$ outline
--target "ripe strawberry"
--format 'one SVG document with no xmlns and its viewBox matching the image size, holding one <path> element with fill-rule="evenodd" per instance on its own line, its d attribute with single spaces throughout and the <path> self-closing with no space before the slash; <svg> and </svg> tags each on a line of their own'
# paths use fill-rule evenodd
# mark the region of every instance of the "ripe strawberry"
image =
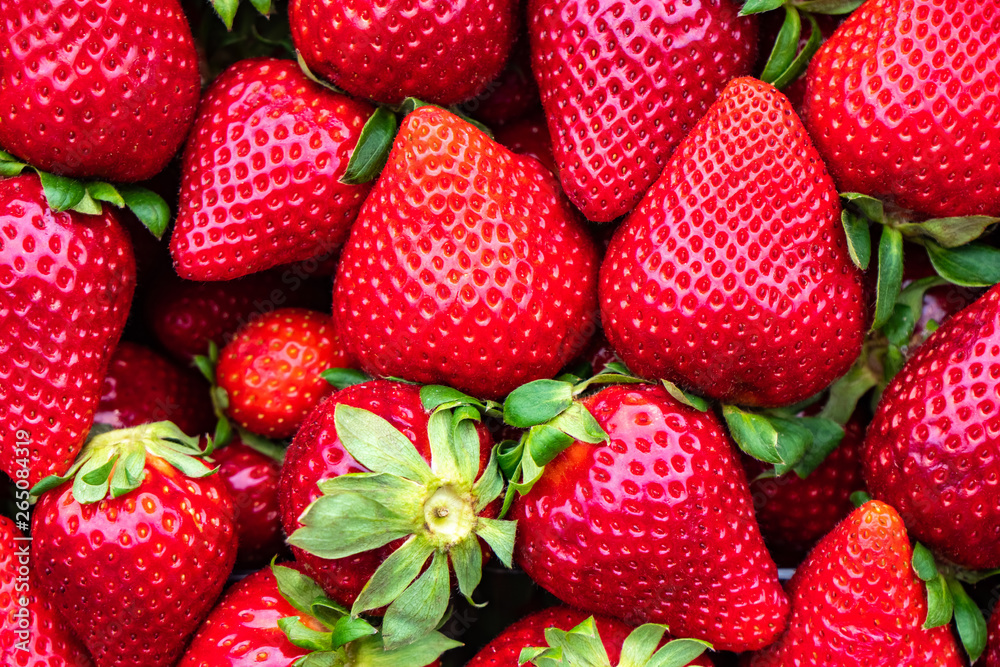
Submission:
<svg viewBox="0 0 1000 667">
<path fill-rule="evenodd" d="M 238 63 L 219 76 L 207 91 L 184 153 L 184 169 L 177 223 L 171 239 L 171 250 L 179 276 L 193 280 L 226 280 L 334 251 L 345 239 L 370 186 L 350 185 L 340 182 L 364 124 L 373 108 L 334 92 L 307 78 L 294 62 L 272 59 L 253 59 Z"/>
<path fill-rule="evenodd" d="M 236 546 L 232 501 L 222 481 L 211 475 L 212 470 L 194 457 L 200 455 L 197 438 L 188 437 L 167 421 L 98 435 L 90 441 L 68 477 L 44 479 L 33 491 L 41 496 L 34 513 L 32 566 L 40 584 L 40 591 L 67 620 L 99 667 L 168 667 L 176 662 L 189 638 L 221 592 L 235 560 Z"/>
<path fill-rule="evenodd" d="M 1000 90 L 994 81 L 1000 65 L 1000 5 L 994 0 L 869 0 L 843 23 L 812 60 L 807 75 L 807 91 L 803 118 L 841 191 L 868 193 L 924 217 L 945 217 L 980 214 L 1000 217 L 1000 164 L 994 148 L 1000 141 Z"/>
<path fill-rule="evenodd" d="M 159 173 L 176 153 L 191 127 L 200 92 L 200 80 L 193 37 L 178 0 L 0 0 L 0 59 L 5 64 L 0 73 L 0 146 L 37 168 L 79 178 L 132 182 L 143 181 Z"/>
<path fill-rule="evenodd" d="M 57 213 L 48 207 L 38 177 L 33 175 L 0 180 L 0 328 L 5 333 L 0 339 L 0 419 L 4 445 L 0 449 L 0 466 L 11 478 L 19 479 L 18 470 L 28 470 L 31 484 L 50 474 L 62 474 L 71 466 L 90 428 L 107 365 L 124 326 L 135 285 L 135 263 L 126 233 L 109 209 L 99 216 L 86 216 L 73 212 Z"/>
<path fill-rule="evenodd" d="M 792 612 L 786 633 L 772 646 L 757 654 L 749 661 L 750 667 L 898 667 L 961 667 L 963 661 L 949 628 L 944 626 L 928 630 L 922 628 L 927 612 L 925 587 L 911 568 L 912 550 L 901 517 L 889 506 L 874 500 L 857 509 L 821 541 L 794 575 L 788 587 L 792 600 Z"/>
<path fill-rule="evenodd" d="M 529 381 L 554 375 L 585 345 L 596 309 L 596 250 L 551 175 L 537 162 L 514 155 L 456 116 L 435 107 L 420 107 L 406 118 L 384 169 L 344 249 L 334 291 L 335 317 L 350 355 L 371 375 L 400 377 L 424 383 L 444 383 L 480 397 L 496 398 Z"/>
<path fill-rule="evenodd" d="M 514 40 L 516 0 L 486 0 L 479 2 L 445 3 L 413 2 L 409 0 L 355 0 L 347 4 L 328 0 L 290 0 L 289 12 L 293 41 L 302 58 L 313 72 L 355 96 L 367 98 L 386 104 L 398 104 L 409 96 L 447 106 L 474 96 L 501 71 Z"/>
<path fill-rule="evenodd" d="M 280 309 L 261 317 L 240 330 L 232 341 L 221 350 L 216 373 L 217 384 L 227 395 L 226 412 L 235 422 L 254 433 L 273 438 L 285 438 L 294 435 L 305 418 L 334 388 L 320 375 L 327 369 L 348 367 L 351 362 L 341 346 L 330 315 L 303 309 Z"/>
<path fill-rule="evenodd" d="M 981 667 L 1000 667 L 1000 605 L 997 605 L 991 615 L 988 624 L 988 644 L 986 652 L 983 656 Z"/>
<path fill-rule="evenodd" d="M 90 667 L 92 663 L 85 650 L 73 636 L 64 620 L 56 613 L 48 599 L 37 594 L 36 583 L 28 567 L 30 560 L 30 540 L 24 539 L 12 520 L 0 516 L 0 658 L 6 667 Z"/>
<path fill-rule="evenodd" d="M 514 153 L 535 158 L 554 174 L 558 172 L 552 152 L 552 146 L 544 116 L 539 114 L 530 116 L 515 122 L 502 126 L 495 131 L 495 140 Z"/>
<path fill-rule="evenodd" d="M 121 342 L 112 355 L 104 381 L 103 392 L 93 421 L 119 429 L 162 421 L 172 421 L 184 434 L 197 435 L 209 432 L 215 424 L 208 386 L 193 370 L 180 368 L 146 347 L 130 342 Z"/>
<path fill-rule="evenodd" d="M 598 447 L 578 440 L 545 466 L 544 473 L 530 491 L 516 500 L 510 516 L 518 521 L 516 557 L 519 564 L 534 581 L 565 602 L 585 611 L 608 614 L 633 623 L 665 623 L 675 635 L 706 640 L 721 650 L 755 650 L 767 645 L 784 629 L 788 604 L 756 523 L 746 479 L 721 424 L 714 415 L 681 405 L 660 386 L 611 386 L 583 400 L 582 404 L 611 439 Z"/>
<path fill-rule="evenodd" d="M 631 370 L 644 377 L 668 379 L 699 394 L 730 403 L 760 407 L 790 405 L 812 396 L 847 371 L 859 354 L 866 328 L 862 273 L 851 263 L 841 223 L 839 196 L 787 99 L 768 84 L 745 78 L 730 82 L 717 102 L 675 152 L 663 174 L 612 239 L 601 272 L 601 309 L 605 334 Z"/>
<path fill-rule="evenodd" d="M 674 149 L 692 129 L 731 78 L 748 74 L 757 56 L 757 27 L 755 18 L 738 16 L 739 5 L 731 0 L 695 0 L 682 5 L 634 0 L 624 3 L 617 0 L 532 0 L 529 5 L 529 21 L 534 69 L 551 134 L 562 183 L 570 199 L 591 220 L 605 223 L 632 210 L 659 175 Z"/>
<path fill-rule="evenodd" d="M 350 622 L 350 632 L 346 631 L 343 611 L 337 610 L 333 602 L 325 598 L 322 589 L 293 565 L 268 567 L 253 574 L 234 585 L 220 601 L 198 631 L 177 667 L 241 667 L 252 664 L 261 667 L 289 667 L 307 656 L 317 664 L 341 667 L 348 665 L 391 665 L 395 667 L 421 667 L 440 664 L 434 660 L 441 652 L 459 644 L 434 631 L 416 647 L 407 647 L 406 654 L 393 655 L 384 651 L 381 639 L 367 622 L 358 618 Z M 286 629 L 297 628 L 328 636 L 335 627 L 341 631 L 337 639 L 344 644 L 325 650 L 309 650 L 297 636 L 298 644 L 290 640 Z M 319 644 L 317 635 L 309 637 Z M 372 662 L 376 655 L 381 662 Z"/>
<path fill-rule="evenodd" d="M 966 309 L 948 319 L 912 356 L 884 391 L 862 450 L 863 472 L 872 496 L 896 506 L 914 537 L 953 562 L 976 570 L 1000 566 L 1000 492 L 988 481 L 1000 473 L 1000 458 L 994 413 L 1000 384 L 995 369 L 1000 354 L 1000 287 L 996 287 Z"/>
</svg>

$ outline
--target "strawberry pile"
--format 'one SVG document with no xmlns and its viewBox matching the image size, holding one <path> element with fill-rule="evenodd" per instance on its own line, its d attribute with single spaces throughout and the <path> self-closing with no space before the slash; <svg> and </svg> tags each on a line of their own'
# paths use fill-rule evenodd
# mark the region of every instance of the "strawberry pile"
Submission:
<svg viewBox="0 0 1000 667">
<path fill-rule="evenodd" d="M 0 0 L 0 659 L 9 667 L 1000 667 L 1000 270 L 1000 0 Z"/>
</svg>

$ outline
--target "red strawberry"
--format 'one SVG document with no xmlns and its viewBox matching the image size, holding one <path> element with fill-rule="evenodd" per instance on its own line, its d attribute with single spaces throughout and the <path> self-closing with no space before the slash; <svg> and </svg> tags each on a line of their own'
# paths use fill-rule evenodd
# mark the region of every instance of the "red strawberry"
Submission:
<svg viewBox="0 0 1000 667">
<path fill-rule="evenodd" d="M 506 66 L 497 78 L 489 83 L 483 90 L 472 99 L 462 104 L 461 110 L 489 126 L 498 128 L 519 120 L 532 110 L 541 107 L 537 87 L 531 71 L 531 60 L 527 34 L 518 37 L 511 50 L 511 54 Z"/>
<path fill-rule="evenodd" d="M 5 64 L 0 72 L 0 146 L 38 168 L 78 178 L 131 182 L 146 180 L 163 170 L 183 142 L 191 126 L 200 93 L 200 80 L 193 37 L 178 0 L 0 0 L 0 59 Z"/>
<path fill-rule="evenodd" d="M 0 450 L 0 466 L 11 478 L 19 479 L 18 470 L 28 469 L 31 484 L 50 474 L 62 474 L 71 466 L 90 428 L 107 365 L 124 326 L 135 285 L 135 263 L 127 235 L 110 209 L 98 216 L 85 216 L 75 212 L 57 213 L 48 207 L 38 177 L 33 175 L 0 180 L 0 331 L 0 416 L 4 445 Z M 27 455 L 18 453 L 19 448 L 28 450 Z"/>
<path fill-rule="evenodd" d="M 605 613 L 634 623 L 651 622 L 666 624 L 674 635 L 703 639 L 723 650 L 755 650 L 767 645 L 784 629 L 788 604 L 756 523 L 746 479 L 721 424 L 714 415 L 681 405 L 660 386 L 611 386 L 583 400 L 582 404 L 611 439 L 598 447 L 578 440 L 556 457 L 530 491 L 515 501 L 511 516 L 518 521 L 517 562 L 534 581 L 567 603 L 586 611 Z"/>
<path fill-rule="evenodd" d="M 862 450 L 864 477 L 873 496 L 897 507 L 914 537 L 953 562 L 974 569 L 1000 567 L 1000 493 L 990 481 L 1000 473 L 1000 440 L 997 436 L 996 396 L 1000 386 L 997 362 L 1000 357 L 1000 287 L 995 287 L 975 303 L 946 321 L 912 356 L 884 391 Z"/>
<path fill-rule="evenodd" d="M 236 535 L 233 523 L 234 507 L 223 482 L 211 474 L 212 470 L 193 456 L 200 455 L 197 438 L 189 438 L 167 421 L 99 435 L 91 439 L 71 473 L 73 484 L 62 484 L 67 478 L 47 478 L 34 491 L 42 494 L 34 513 L 32 566 L 40 584 L 40 591 L 66 619 L 100 667 L 168 667 L 177 661 L 188 639 L 209 610 L 225 584 L 236 556 Z"/>
<path fill-rule="evenodd" d="M 557 173 L 557 168 L 552 152 L 552 147 L 544 117 L 540 115 L 534 115 L 498 128 L 495 133 L 495 140 L 502 145 L 515 153 L 535 158 L 553 173 Z"/>
<path fill-rule="evenodd" d="M 331 252 L 344 241 L 370 186 L 348 185 L 340 182 L 364 124 L 373 109 L 309 80 L 292 61 L 256 59 L 239 62 L 217 78 L 206 93 L 184 155 L 184 172 L 176 226 L 171 239 L 171 250 L 179 276 L 194 280 L 226 280 Z"/>
<path fill-rule="evenodd" d="M 911 567 L 912 551 L 901 517 L 889 506 L 876 501 L 868 503 L 856 510 L 821 541 L 793 577 L 788 587 L 792 600 L 792 612 L 786 633 L 772 646 L 754 656 L 748 663 L 753 667 L 945 667 L 961 667 L 963 660 L 948 626 L 926 630 L 922 628 L 927 612 L 926 591 Z"/>
<path fill-rule="evenodd" d="M 46 597 L 38 595 L 37 582 L 29 572 L 31 540 L 24 538 L 13 522 L 5 517 L 0 516 L 0 658 L 4 667 L 90 667 L 92 663 L 86 652 L 73 636 L 64 620 L 57 614 Z"/>
<path fill-rule="evenodd" d="M 663 169 L 668 158 L 732 77 L 749 74 L 757 54 L 757 26 L 754 18 L 738 16 L 740 6 L 731 0 L 693 0 L 680 5 L 646 0 L 531 0 L 528 8 L 534 70 L 551 133 L 562 182 L 569 197 L 591 221 L 607 222 L 632 210 Z"/>
<path fill-rule="evenodd" d="M 1000 667 L 1000 605 L 997 605 L 990 617 L 988 625 L 988 643 L 986 652 L 983 656 L 981 667 Z"/>
<path fill-rule="evenodd" d="M 840 190 L 870 194 L 922 216 L 939 217 L 982 214 L 1000 217 L 1000 166 L 995 147 L 1000 141 L 1000 89 L 995 82 L 1000 63 L 1000 4 L 993 0 L 869 0 L 843 23 L 812 60 L 807 75 L 807 92 L 803 117 Z"/>
<path fill-rule="evenodd" d="M 194 371 L 180 368 L 146 347 L 130 342 L 121 342 L 112 356 L 104 381 L 103 394 L 93 421 L 118 429 L 161 421 L 172 421 L 184 433 L 192 435 L 207 433 L 215 425 L 208 385 Z"/>
<path fill-rule="evenodd" d="M 240 330 L 232 341 L 221 350 L 216 373 L 218 386 L 225 391 L 228 399 L 227 413 L 235 422 L 254 433 L 274 438 L 292 437 L 306 417 L 334 388 L 320 376 L 326 369 L 348 367 L 351 363 L 341 345 L 329 315 L 303 309 L 280 309 L 261 317 Z"/>
<path fill-rule="evenodd" d="M 851 262 L 841 224 L 839 196 L 787 99 L 768 84 L 745 78 L 730 83 L 709 112 L 675 152 L 659 181 L 618 231 L 609 247 L 601 272 L 602 321 L 608 338 L 630 369 L 643 377 L 668 379 L 699 394 L 730 403 L 752 406 L 785 406 L 812 396 L 847 371 L 859 354 L 866 327 L 862 274 Z"/>
<path fill-rule="evenodd" d="M 353 95 L 388 104 L 397 104 L 410 97 L 446 106 L 469 98 L 477 93 L 501 71 L 515 37 L 516 0 L 484 0 L 477 2 L 439 3 L 405 0 L 292 0 L 289 6 L 289 14 L 295 46 L 310 69 Z"/>
<path fill-rule="evenodd" d="M 369 374 L 400 377 L 420 382 L 446 384 L 480 397 L 501 397 L 524 382 L 555 375 L 585 345 L 596 309 L 596 250 L 550 174 L 536 161 L 520 158 L 494 143 L 477 128 L 436 107 L 422 107 L 410 114 L 404 122 L 386 166 L 363 209 L 343 253 L 334 291 L 335 317 L 349 352 Z"/>
</svg>

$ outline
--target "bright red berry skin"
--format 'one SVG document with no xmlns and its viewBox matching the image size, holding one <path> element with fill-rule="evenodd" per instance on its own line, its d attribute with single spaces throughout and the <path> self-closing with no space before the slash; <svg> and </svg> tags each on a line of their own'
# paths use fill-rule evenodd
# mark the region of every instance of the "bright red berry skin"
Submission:
<svg viewBox="0 0 1000 667">
<path fill-rule="evenodd" d="M 6 667 L 91 667 L 92 663 L 84 648 L 73 636 L 64 620 L 57 614 L 48 600 L 37 593 L 37 583 L 31 575 L 24 576 L 18 571 L 30 563 L 30 541 L 15 541 L 23 536 L 10 519 L 0 516 L 0 662 Z M 22 607 L 21 599 L 29 601 Z"/>
<path fill-rule="evenodd" d="M 342 404 L 364 409 L 384 419 L 409 438 L 421 455 L 430 461 L 430 449 L 427 430 L 430 413 L 423 408 L 417 385 L 378 380 L 348 387 L 334 394 L 310 414 L 287 451 L 281 474 L 279 492 L 282 520 L 286 534 L 290 535 L 300 527 L 299 518 L 308 505 L 321 495 L 317 482 L 350 473 L 370 472 L 354 460 L 343 446 L 336 432 L 334 417 L 336 406 Z M 365 552 L 343 559 L 323 559 L 292 546 L 296 558 L 335 601 L 349 607 L 378 567 L 402 542 L 398 541 L 380 549 Z M 486 428 L 480 425 L 481 467 L 488 462 L 492 441 Z"/>
<path fill-rule="evenodd" d="M 698 0 L 674 4 L 647 0 L 530 0 L 528 17 L 534 69 L 547 119 L 563 186 L 570 199 L 591 221 L 608 222 L 632 210 L 659 175 L 673 150 L 698 122 L 730 78 L 748 74 L 757 56 L 757 23 L 754 17 L 738 17 L 739 5 L 731 0 Z"/>
<path fill-rule="evenodd" d="M 78 178 L 131 182 L 146 180 L 163 170 L 183 142 L 191 126 L 201 90 L 196 51 L 191 31 L 178 0 L 0 0 L 0 146 L 38 168 Z"/>
<path fill-rule="evenodd" d="M 217 78 L 206 92 L 184 154 L 183 175 L 177 221 L 170 243 L 177 273 L 189 280 L 226 280 L 331 252 L 343 242 L 371 186 L 340 184 L 362 128 L 374 108 L 330 90 L 308 79 L 294 62 L 274 59 L 255 59 L 238 62 Z"/>
<path fill-rule="evenodd" d="M 109 360 L 124 327 L 135 285 L 135 264 L 128 237 L 112 211 L 99 216 L 55 212 L 48 207 L 38 178 L 34 175 L 0 180 L 0 331 L 0 427 L 5 445 L 0 448 L 0 467 L 13 479 L 20 479 L 18 459 L 30 458 L 29 481 L 33 484 L 49 474 L 63 474 L 72 464 L 91 426 Z"/>
<path fill-rule="evenodd" d="M 546 466 L 544 475 L 529 493 L 516 500 L 511 517 L 518 520 L 516 557 L 520 567 L 537 583 L 568 604 L 586 611 L 608 614 L 636 624 L 651 622 L 666 624 L 675 636 L 705 639 L 721 650 L 755 650 L 767 645 L 784 629 L 788 603 L 754 518 L 746 477 L 716 416 L 680 405 L 660 386 L 610 386 L 582 402 L 609 435 L 611 443 L 597 446 L 576 442 Z"/>
<path fill-rule="evenodd" d="M 954 563 L 978 570 L 1000 566 L 1000 491 L 989 481 L 1000 475 L 1000 419 L 996 397 L 1000 384 L 1000 290 L 997 286 L 969 307 L 950 318 L 918 348 L 885 390 L 867 434 L 862 453 L 865 480 L 872 495 L 898 509 L 913 536 Z"/>
<path fill-rule="evenodd" d="M 925 631 L 922 627 L 927 609 L 925 588 L 911 568 L 912 550 L 902 519 L 890 506 L 874 500 L 857 509 L 820 542 L 791 579 L 788 588 L 792 601 L 792 612 L 786 633 L 772 646 L 757 654 L 748 662 L 751 667 L 959 667 L 965 664 L 948 625 Z"/>
<path fill-rule="evenodd" d="M 142 487 L 116 499 L 105 499 L 96 504 L 82 505 L 73 498 L 71 483 L 42 495 L 34 512 L 32 534 L 34 539 L 32 565 L 40 583 L 41 593 L 49 598 L 87 648 L 99 667 L 168 667 L 177 661 L 188 639 L 212 607 L 232 570 L 237 548 L 233 503 L 222 481 L 212 475 L 201 479 L 189 478 L 157 458 L 148 459 Z"/>
<path fill-rule="evenodd" d="M 813 58 L 807 74 L 807 90 L 803 118 L 841 191 L 868 193 L 923 216 L 1000 215 L 1000 161 L 995 148 L 1000 141 L 1000 86 L 996 83 L 1000 64 L 1000 4 L 995 0 L 869 0 L 846 20 Z"/>
<path fill-rule="evenodd" d="M 262 567 L 269 563 L 273 557 L 283 551 L 284 544 L 278 496 L 278 486 L 281 468 L 277 461 L 235 440 L 225 447 L 215 451 L 212 456 L 219 468 L 218 475 L 228 488 L 235 507 L 235 522 L 239 545 L 236 567 L 242 570 L 249 570 Z"/>
<path fill-rule="evenodd" d="M 112 356 L 104 380 L 103 393 L 94 418 L 95 422 L 109 425 L 116 429 L 163 421 L 172 421 L 185 433 L 191 435 L 206 433 L 214 427 L 215 420 L 207 383 L 190 369 L 182 369 L 150 349 L 132 342 L 121 342 Z"/>
<path fill-rule="evenodd" d="M 407 116 L 386 166 L 363 209 L 343 253 L 334 291 L 335 317 L 349 352 L 370 375 L 399 377 L 427 384 L 446 384 L 480 397 L 498 398 L 529 381 L 553 376 L 586 345 L 596 312 L 597 252 L 552 175 L 537 162 L 514 155 L 471 125 L 440 109 L 424 106 Z"/>
<path fill-rule="evenodd" d="M 725 402 L 751 406 L 785 406 L 811 397 L 846 371 L 859 355 L 866 327 L 863 276 L 851 261 L 841 223 L 838 194 L 787 99 L 771 86 L 745 77 L 729 84 L 714 106 L 672 156 L 660 179 L 613 237 L 601 270 L 601 313 L 606 336 L 630 369 L 646 378 L 666 378 L 697 393 Z"/>
<path fill-rule="evenodd" d="M 1000 605 L 997 605 L 989 618 L 988 627 L 988 642 L 986 650 L 982 657 L 981 667 L 1000 667 Z"/>
<path fill-rule="evenodd" d="M 216 374 L 219 387 L 227 391 L 229 402 L 227 414 L 235 421 L 252 432 L 272 438 L 285 438 L 294 435 L 305 418 L 325 397 L 333 392 L 333 387 L 320 376 L 325 369 L 349 367 L 351 362 L 341 346 L 330 315 L 303 309 L 280 309 L 257 319 L 238 332 L 234 340 L 221 350 Z"/>
<path fill-rule="evenodd" d="M 470 98 L 498 75 L 505 63 L 515 35 L 516 0 L 484 0 L 441 3 L 430 0 L 293 0 L 288 4 L 294 44 L 311 71 L 351 94 L 386 104 L 397 104 L 410 97 L 445 106 Z"/>
</svg>

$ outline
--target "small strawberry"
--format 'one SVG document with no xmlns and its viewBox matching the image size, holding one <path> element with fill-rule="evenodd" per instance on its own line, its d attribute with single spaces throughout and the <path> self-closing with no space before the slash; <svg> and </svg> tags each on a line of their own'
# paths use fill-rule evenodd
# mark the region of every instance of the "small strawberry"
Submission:
<svg viewBox="0 0 1000 667">
<path fill-rule="evenodd" d="M 0 146 L 38 168 L 77 178 L 130 182 L 144 181 L 160 172 L 175 154 L 190 129 L 201 90 L 194 39 L 178 0 L 0 0 Z"/>
<path fill-rule="evenodd" d="M 590 221 L 607 222 L 632 210 L 663 169 L 671 153 L 696 124 L 731 78 L 749 74 L 757 54 L 757 19 L 739 16 L 740 6 L 732 0 L 693 0 L 680 5 L 640 0 L 530 0 L 528 18 L 534 69 L 547 118 L 562 182 L 568 196 Z"/>
<path fill-rule="evenodd" d="M 889 506 L 874 500 L 857 509 L 822 540 L 796 572 L 788 586 L 793 603 L 787 631 L 775 644 L 749 659 L 750 667 L 959 667 L 964 664 L 949 627 L 938 627 L 928 630 L 923 627 L 927 611 L 925 588 L 910 565 L 913 553 L 901 517 Z"/>
<path fill-rule="evenodd" d="M 74 212 L 56 212 L 47 204 L 39 178 L 31 175 L 0 180 L 0 331 L 0 428 L 4 434 L 0 455 L 0 468 L 14 479 L 19 479 L 18 470 L 28 470 L 31 484 L 50 474 L 62 474 L 72 465 L 91 425 L 99 401 L 105 370 L 124 326 L 135 285 L 135 263 L 127 235 L 110 209 L 91 217 Z"/>
<path fill-rule="evenodd" d="M 729 403 L 758 407 L 789 405 L 807 399 L 844 374 L 858 357 L 867 325 L 861 272 L 852 264 L 840 218 L 839 200 L 832 183 L 787 99 L 768 84 L 746 78 L 730 82 L 710 111 L 674 153 L 659 180 L 614 236 L 601 269 L 601 311 L 605 334 L 631 370 L 646 378 L 666 378 L 699 394 Z"/>
<path fill-rule="evenodd" d="M 104 381 L 103 392 L 93 421 L 118 429 L 162 421 L 171 421 L 185 434 L 196 435 L 209 432 L 214 424 L 208 384 L 192 370 L 180 368 L 146 347 L 130 342 L 121 342 L 112 355 Z"/>
<path fill-rule="evenodd" d="M 450 385 L 479 397 L 499 398 L 524 382 L 554 375 L 582 349 L 588 339 L 596 309 L 596 250 L 553 178 L 537 161 L 516 157 L 473 126 L 440 108 L 423 106 L 408 114 L 386 165 L 361 213 L 344 250 L 334 289 L 335 317 L 348 351 L 368 374 Z"/>
<path fill-rule="evenodd" d="M 451 105 L 476 95 L 502 70 L 515 36 L 516 0 L 484 0 L 477 2 L 437 3 L 406 0 L 355 0 L 347 4 L 332 0 L 290 0 L 289 12 L 293 40 L 301 57 L 312 71 L 353 95 L 386 104 L 399 104 L 408 96 L 443 105 Z"/>
<path fill-rule="evenodd" d="M 208 613 L 225 584 L 236 557 L 236 534 L 233 522 L 234 508 L 226 487 L 198 457 L 202 454 L 196 438 L 188 437 L 168 421 L 100 434 L 92 438 L 67 476 L 45 478 L 32 492 L 41 496 L 34 512 L 32 565 L 42 593 L 67 620 L 99 667 L 168 667 L 177 661 L 191 633 Z"/>
<path fill-rule="evenodd" d="M 37 582 L 29 570 L 31 539 L 24 537 L 11 520 L 0 516 L 0 661 L 6 667 L 90 667 L 92 663 L 85 650 L 72 635 L 67 624 L 56 612 L 47 597 L 38 595 Z"/>
<path fill-rule="evenodd" d="M 237 63 L 214 81 L 206 93 L 184 154 L 184 172 L 177 221 L 171 240 L 171 250 L 179 276 L 193 280 L 226 280 L 331 252 L 344 241 L 370 186 L 352 185 L 341 182 L 362 129 L 373 109 L 308 79 L 294 62 L 274 59 L 254 59 Z"/>
<path fill-rule="evenodd" d="M 334 667 L 422 667 L 439 664 L 436 660 L 441 653 L 460 644 L 434 631 L 414 644 L 396 652 L 386 651 L 376 629 L 363 619 L 350 617 L 347 611 L 325 596 L 321 588 L 295 566 L 288 567 L 275 565 L 254 573 L 231 588 L 201 626 L 177 667 L 243 667 L 251 664 L 261 667 L 288 667 L 301 664 Z"/>
</svg>

